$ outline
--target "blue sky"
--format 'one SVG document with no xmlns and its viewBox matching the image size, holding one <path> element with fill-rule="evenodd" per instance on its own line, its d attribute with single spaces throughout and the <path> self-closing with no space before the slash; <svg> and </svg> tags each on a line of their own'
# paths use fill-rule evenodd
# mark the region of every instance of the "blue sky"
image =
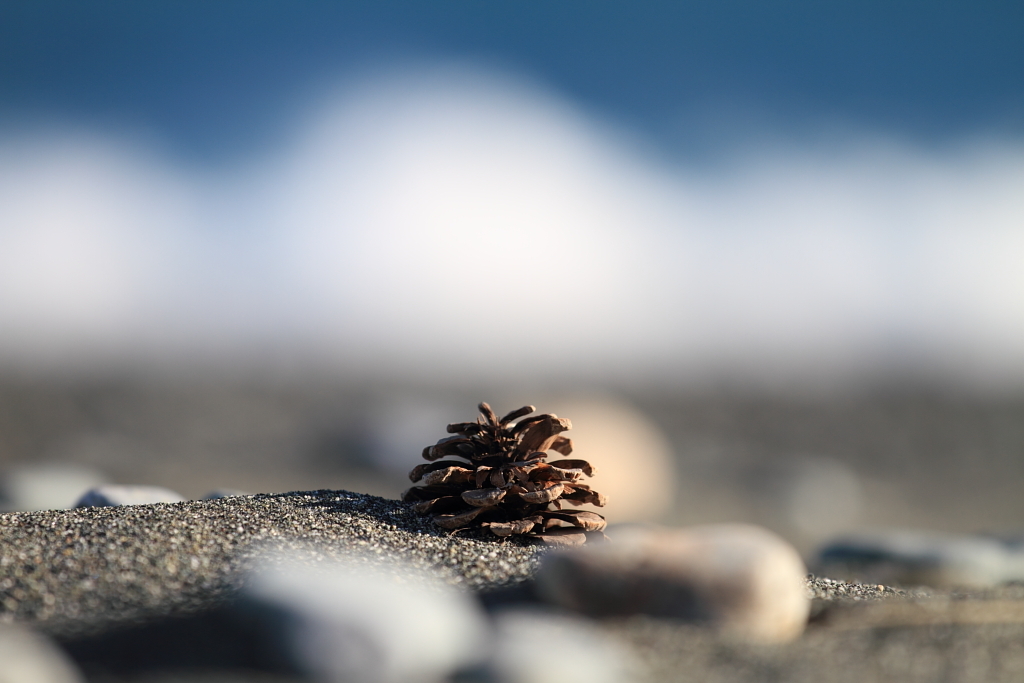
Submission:
<svg viewBox="0 0 1024 683">
<path fill-rule="evenodd" d="M 940 145 L 976 133 L 1023 134 L 1024 122 L 1024 6 L 1014 2 L 792 2 L 719 1 L 715 2 L 266 2 L 39 2 L 5 2 L 0 9 L 0 105 L 8 120 L 30 121 L 45 117 L 104 126 L 135 127 L 188 157 L 213 158 L 245 153 L 282 137 L 304 98 L 343 75 L 394 62 L 468 60 L 511 71 L 556 90 L 599 116 L 642 132 L 671 155 L 712 151 L 756 130 L 792 134 L 834 122 Z"/>
</svg>

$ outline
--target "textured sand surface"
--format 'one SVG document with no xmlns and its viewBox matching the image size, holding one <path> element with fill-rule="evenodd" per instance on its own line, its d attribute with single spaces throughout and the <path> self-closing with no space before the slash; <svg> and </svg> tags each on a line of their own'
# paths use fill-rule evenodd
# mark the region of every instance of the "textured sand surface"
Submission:
<svg viewBox="0 0 1024 683">
<path fill-rule="evenodd" d="M 451 583 L 479 591 L 524 583 L 536 569 L 543 548 L 489 537 L 441 532 L 400 502 L 341 491 L 316 491 L 180 503 L 0 515 L 0 619 L 22 623 L 62 638 L 175 614 L 203 613 L 229 601 L 264 548 L 317 550 L 310 559 L 355 555 L 390 567 L 399 559 L 411 572 L 434 571 Z M 634 651 L 648 681 L 786 681 L 814 683 L 1024 681 L 1024 586 L 968 594 L 910 591 L 814 578 L 807 585 L 814 602 L 812 622 L 805 634 L 792 644 L 768 647 L 729 642 L 696 627 L 647 618 L 603 622 L 600 626 Z M 219 671 L 179 679 L 219 681 L 268 680 L 265 674 Z M 180 680 L 170 673 L 136 676 L 130 680 Z"/>
<path fill-rule="evenodd" d="M 29 623 L 55 633 L 99 623 L 200 610 L 220 604 L 241 586 L 246 572 L 266 549 L 312 548 L 324 556 L 360 556 L 364 561 L 401 562 L 413 569 L 430 569 L 451 583 L 474 589 L 492 588 L 522 581 L 534 571 L 541 548 L 510 540 L 504 542 L 441 531 L 401 502 L 341 491 L 312 492 L 234 497 L 210 501 L 6 514 L 0 515 L 0 619 Z"/>
</svg>

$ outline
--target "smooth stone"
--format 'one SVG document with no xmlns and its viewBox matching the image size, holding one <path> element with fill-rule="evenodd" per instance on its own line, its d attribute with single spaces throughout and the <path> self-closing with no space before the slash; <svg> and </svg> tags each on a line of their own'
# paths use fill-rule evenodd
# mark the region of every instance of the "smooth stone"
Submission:
<svg viewBox="0 0 1024 683">
<path fill-rule="evenodd" d="M 818 553 L 818 572 L 860 579 L 873 583 L 943 587 L 989 587 L 1012 581 L 1024 581 L 1024 550 L 1013 543 L 991 537 L 908 530 L 883 530 L 847 534 L 826 544 Z"/>
<path fill-rule="evenodd" d="M 4 624 L 0 626 L 0 683 L 84 683 L 83 677 L 65 654 L 45 637 L 24 628 Z"/>
<path fill-rule="evenodd" d="M 0 497 L 3 509 L 10 511 L 31 511 L 72 508 L 84 492 L 92 488 L 106 483 L 107 479 L 99 472 L 91 468 L 69 463 L 46 463 L 42 464 L 20 466 L 6 473 L 0 484 Z"/>
<path fill-rule="evenodd" d="M 810 603 L 805 581 L 806 569 L 796 549 L 772 532 L 752 525 L 724 524 L 675 529 L 651 527 L 622 530 L 611 536 L 611 543 L 555 552 L 543 558 L 537 577 L 538 594 L 553 604 L 590 616 L 620 616 L 640 614 L 672 618 L 709 626 L 729 636 L 756 642 L 785 642 L 798 636 L 806 625 Z"/>
<path fill-rule="evenodd" d="M 126 505 L 137 505 L 161 503 L 176 503 L 186 500 L 179 494 L 169 489 L 156 486 L 116 485 L 110 484 L 95 487 L 87 491 L 78 501 L 74 507 L 106 507 Z"/>
<path fill-rule="evenodd" d="M 491 655 L 485 668 L 491 680 L 507 683 L 565 683 L 569 681 L 585 681 L 589 683 L 621 683 L 633 680 L 632 672 L 637 670 L 636 664 L 621 645 L 602 633 L 589 620 L 553 614 L 541 610 L 509 609 L 497 612 L 494 619 L 494 634 Z"/>
<path fill-rule="evenodd" d="M 357 558 L 350 562 L 328 561 L 312 562 L 293 555 L 268 555 L 247 583 L 242 608 L 275 631 L 292 661 L 313 680 L 338 681 L 371 681 L 375 683 L 437 683 L 449 679 L 456 671 L 477 665 L 486 652 L 487 624 L 481 608 L 466 593 L 393 562 L 385 566 L 362 563 Z"/>
<path fill-rule="evenodd" d="M 595 476 L 584 481 L 595 490 L 607 496 L 607 506 L 593 509 L 611 522 L 656 522 L 670 513 L 677 500 L 677 462 L 669 439 L 651 418 L 627 402 L 610 397 L 588 395 L 547 400 L 540 397 L 537 404 L 542 412 L 551 412 L 571 420 L 573 428 L 563 434 L 573 440 L 573 453 L 567 457 L 585 459 L 596 468 Z M 554 453 L 550 460 L 562 457 Z"/>
</svg>

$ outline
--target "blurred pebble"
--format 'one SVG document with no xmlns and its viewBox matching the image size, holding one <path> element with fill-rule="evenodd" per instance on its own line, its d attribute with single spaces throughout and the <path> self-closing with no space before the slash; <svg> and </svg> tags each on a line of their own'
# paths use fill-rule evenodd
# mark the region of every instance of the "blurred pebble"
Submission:
<svg viewBox="0 0 1024 683">
<path fill-rule="evenodd" d="M 222 488 L 220 489 L 216 489 L 204 495 L 200 500 L 215 500 L 232 497 L 241 496 L 249 496 L 254 494 L 236 489 L 226 488 Z"/>
<path fill-rule="evenodd" d="M 139 505 L 159 503 L 176 503 L 186 500 L 179 494 L 169 489 L 155 486 L 120 485 L 109 484 L 95 487 L 87 491 L 76 503 L 75 508 L 90 507 L 111 507 L 125 505 Z"/>
<path fill-rule="evenodd" d="M 432 445 L 440 438 L 446 436 L 445 427 L 450 422 L 476 419 L 475 404 L 471 402 L 463 405 L 452 404 L 434 394 L 427 395 L 403 392 L 387 397 L 372 405 L 369 414 L 362 427 L 365 432 L 356 436 L 364 447 L 355 449 L 356 465 L 367 464 L 379 471 L 401 477 L 403 483 L 411 468 L 417 464 L 416 458 L 425 446 Z M 360 457 L 368 459 L 365 463 L 359 462 Z"/>
<path fill-rule="evenodd" d="M 597 474 L 586 482 L 609 499 L 607 505 L 597 511 L 611 523 L 659 521 L 671 511 L 676 499 L 677 480 L 675 456 L 664 432 L 646 415 L 626 402 L 611 397 L 581 396 L 547 400 L 537 403 L 540 412 L 553 412 L 572 421 L 572 429 L 565 434 L 573 441 L 573 453 L 568 457 L 585 459 L 595 467 Z"/>
<path fill-rule="evenodd" d="M 495 630 L 493 652 L 486 668 L 490 679 L 500 683 L 564 683 L 568 681 L 585 681 L 589 683 L 627 683 L 636 677 L 630 674 L 636 669 L 623 647 L 586 621 L 576 618 L 554 615 L 537 610 L 501 610 L 495 617 Z"/>
<path fill-rule="evenodd" d="M 758 472 L 757 488 L 761 490 L 769 503 L 782 513 L 782 521 L 791 535 L 811 549 L 824 540 L 857 527 L 863 515 L 865 505 L 862 485 L 856 473 L 847 465 L 832 458 L 821 456 L 800 456 L 766 463 Z"/>
<path fill-rule="evenodd" d="M 907 530 L 886 530 L 845 535 L 826 544 L 817 555 L 821 572 L 839 576 L 854 577 L 876 583 L 946 587 L 989 587 L 1007 582 L 1024 580 L 1024 550 L 1004 541 L 990 537 Z"/>
<path fill-rule="evenodd" d="M 64 653 L 43 636 L 28 630 L 10 625 L 0 625 L 0 683 L 82 683 L 83 679 L 77 670 Z"/>
<path fill-rule="evenodd" d="M 796 550 L 778 536 L 758 526 L 722 524 L 681 529 L 637 528 L 613 535 L 611 543 L 552 553 L 543 559 L 537 578 L 539 594 L 554 604 L 591 616 L 608 616 L 642 614 L 674 618 L 711 626 L 732 637 L 759 642 L 783 642 L 797 637 L 804 629 L 809 611 L 804 565 Z"/>
<path fill-rule="evenodd" d="M 305 557 L 266 556 L 262 568 L 254 571 L 245 593 L 249 610 L 271 616 L 296 667 L 317 680 L 369 683 L 431 683 L 448 679 L 455 671 L 475 664 L 486 643 L 486 625 L 482 611 L 465 593 L 397 562 L 386 568 L 376 564 L 375 570 L 354 561 L 324 561 L 312 565 Z"/>
<path fill-rule="evenodd" d="M 0 499 L 3 509 L 11 511 L 32 511 L 70 508 L 89 489 L 106 483 L 106 478 L 96 470 L 83 466 L 66 463 L 48 463 L 18 467 L 7 473 L 0 484 Z"/>
</svg>

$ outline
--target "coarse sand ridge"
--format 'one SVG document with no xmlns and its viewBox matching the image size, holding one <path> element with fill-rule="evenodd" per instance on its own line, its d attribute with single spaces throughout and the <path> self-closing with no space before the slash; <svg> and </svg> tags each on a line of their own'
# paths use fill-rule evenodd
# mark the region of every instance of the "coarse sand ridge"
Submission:
<svg viewBox="0 0 1024 683">
<path fill-rule="evenodd" d="M 270 550 L 301 551 L 313 561 L 320 557 L 339 557 L 432 571 L 448 582 L 479 591 L 521 582 L 534 573 L 542 548 L 514 540 L 496 541 L 471 532 L 455 534 L 437 528 L 403 502 L 343 491 L 316 491 L 246 496 L 168 504 L 86 508 L 0 515 L 0 619 L 28 622 L 50 633 L 102 623 L 208 609 L 231 597 L 243 583 L 247 571 Z"/>
</svg>

